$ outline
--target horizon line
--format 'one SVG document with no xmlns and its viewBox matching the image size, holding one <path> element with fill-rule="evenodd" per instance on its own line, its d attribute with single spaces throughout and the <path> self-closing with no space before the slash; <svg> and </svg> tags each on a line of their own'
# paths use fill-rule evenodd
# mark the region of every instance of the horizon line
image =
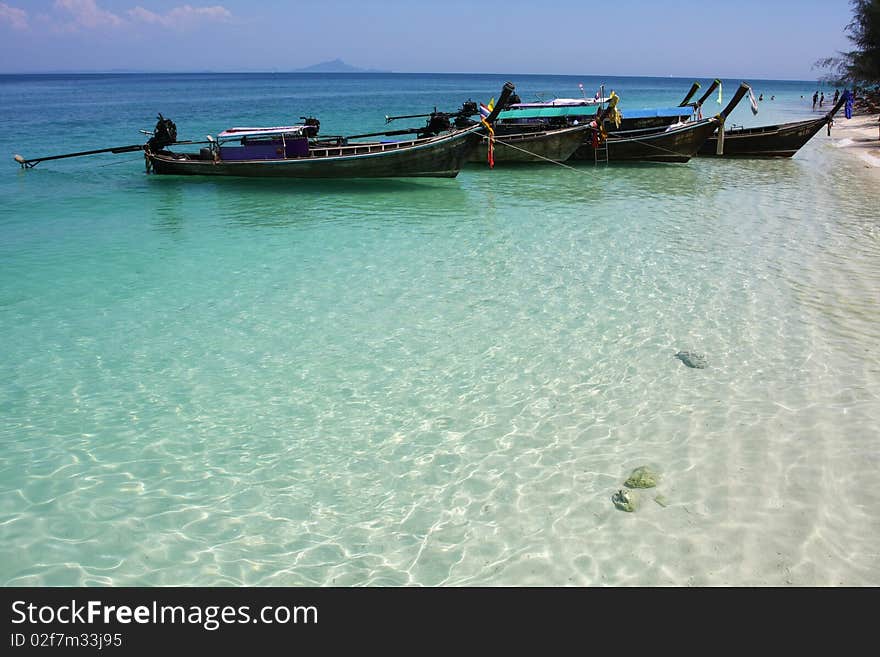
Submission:
<svg viewBox="0 0 880 657">
<path fill-rule="evenodd" d="M 85 69 L 79 70 L 23 71 L 0 71 L 0 75 L 35 75 L 202 75 L 206 74 L 219 75 L 265 74 L 298 75 L 461 75 L 486 76 L 574 77 L 590 77 L 678 79 L 707 78 L 705 79 L 749 80 L 820 83 L 826 82 L 818 79 L 793 78 L 693 75 L 644 75 L 622 74 L 568 73 L 522 73 L 500 72 L 439 72 L 435 71 L 415 72 L 404 72 L 385 70 L 341 71 L 267 70 L 256 69 L 250 70 L 193 70 L 189 71 L 173 70 L 124 70 L 101 69 L 89 70 Z"/>
</svg>

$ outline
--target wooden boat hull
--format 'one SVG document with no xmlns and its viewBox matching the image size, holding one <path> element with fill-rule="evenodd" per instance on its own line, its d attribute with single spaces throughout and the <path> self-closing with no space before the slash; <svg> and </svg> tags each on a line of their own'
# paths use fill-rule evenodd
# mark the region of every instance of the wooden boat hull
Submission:
<svg viewBox="0 0 880 657">
<path fill-rule="evenodd" d="M 379 143 L 354 143 L 336 146 L 311 146 L 308 156 L 282 159 L 225 161 L 205 157 L 200 154 L 146 151 L 147 167 L 157 174 L 252 177 L 267 178 L 341 179 L 360 178 L 435 177 L 452 178 L 457 176 L 468 154 L 480 141 L 482 126 L 475 126 L 440 136 L 403 142 Z"/>
<path fill-rule="evenodd" d="M 765 158 L 782 158 L 791 157 L 828 123 L 828 116 L 819 119 L 746 129 L 739 128 L 725 131 L 722 157 Z M 710 137 L 697 152 L 700 157 L 718 157 L 717 150 L 718 139 L 717 134 Z"/>
<path fill-rule="evenodd" d="M 634 134 L 623 132 L 609 133 L 606 143 L 609 162 L 641 161 L 650 162 L 674 162 L 681 163 L 689 161 L 698 151 L 703 144 L 717 129 L 719 122 L 715 117 L 686 124 L 681 127 L 666 131 L 638 132 Z M 576 150 L 570 159 L 585 161 L 604 161 L 601 144 L 597 153 L 589 135 L 587 140 Z"/>
<path fill-rule="evenodd" d="M 501 134 L 497 130 L 494 146 L 494 164 L 523 163 L 564 162 L 577 150 L 583 141 L 588 127 L 585 125 L 562 129 Z M 488 137 L 484 136 L 468 156 L 467 163 L 486 164 L 488 160 Z"/>
</svg>

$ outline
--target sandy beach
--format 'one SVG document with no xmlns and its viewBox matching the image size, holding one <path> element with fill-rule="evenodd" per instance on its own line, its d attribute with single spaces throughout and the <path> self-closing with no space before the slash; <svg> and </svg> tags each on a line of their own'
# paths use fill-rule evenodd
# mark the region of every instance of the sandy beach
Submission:
<svg viewBox="0 0 880 657">
<path fill-rule="evenodd" d="M 872 167 L 880 167 L 880 130 L 878 126 L 879 114 L 868 114 L 856 116 L 849 120 L 840 115 L 835 118 L 831 133 L 837 147 L 846 149 L 859 157 L 868 165 Z"/>
</svg>

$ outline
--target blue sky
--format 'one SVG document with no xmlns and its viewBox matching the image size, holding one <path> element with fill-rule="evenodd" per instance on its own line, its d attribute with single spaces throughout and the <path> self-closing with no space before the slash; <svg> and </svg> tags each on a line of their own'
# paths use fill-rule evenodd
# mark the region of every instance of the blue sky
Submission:
<svg viewBox="0 0 880 657">
<path fill-rule="evenodd" d="M 431 0 L 313 0 L 309 2 L 271 0 L 0 0 L 0 73 L 85 70 L 240 71 L 286 71 L 337 58 L 355 66 L 404 72 L 470 72 L 799 79 L 816 79 L 813 61 L 849 47 L 843 29 L 852 16 L 848 0 L 618 0 L 603 3 L 565 0 Z"/>
</svg>

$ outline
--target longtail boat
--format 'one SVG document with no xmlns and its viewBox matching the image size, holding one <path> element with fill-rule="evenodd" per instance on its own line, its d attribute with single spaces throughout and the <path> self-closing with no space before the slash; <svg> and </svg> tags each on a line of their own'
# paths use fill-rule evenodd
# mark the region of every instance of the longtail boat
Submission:
<svg viewBox="0 0 880 657">
<path fill-rule="evenodd" d="M 522 163 L 565 162 L 580 146 L 589 127 L 585 124 L 565 128 L 511 132 L 509 127 L 500 132 L 496 131 L 496 136 L 492 139 L 493 157 L 493 164 L 506 163 Z M 484 135 L 477 146 L 471 152 L 467 159 L 468 163 L 485 163 L 489 158 L 490 138 Z"/>
<path fill-rule="evenodd" d="M 219 133 L 216 147 L 202 149 L 197 153 L 144 149 L 148 168 L 158 174 L 258 177 L 297 178 L 450 177 L 455 177 L 461 169 L 467 152 L 475 147 L 484 128 L 479 124 L 442 135 L 403 141 L 375 142 L 342 142 L 331 144 L 311 141 L 301 125 L 273 128 L 235 128 Z"/>
<path fill-rule="evenodd" d="M 826 114 L 818 118 L 782 124 L 756 127 L 752 128 L 733 127 L 724 131 L 720 149 L 718 135 L 712 136 L 703 144 L 698 152 L 698 156 L 705 157 L 716 156 L 750 158 L 780 158 L 791 157 L 826 125 L 830 126 L 834 116 L 846 102 L 844 93 L 833 108 Z"/>
<path fill-rule="evenodd" d="M 618 99 L 612 91 L 611 98 L 604 97 L 604 87 L 594 98 L 557 98 L 547 101 L 511 104 L 499 114 L 495 126 L 494 163 L 547 161 L 564 162 L 566 158 L 581 160 L 623 161 L 628 160 L 673 162 L 685 162 L 694 156 L 708 130 L 705 124 L 677 129 L 670 134 L 659 134 L 674 124 L 697 121 L 703 104 L 721 83 L 716 78 L 698 101 L 690 102 L 701 85 L 695 82 L 677 107 L 617 111 L 616 122 L 612 122 L 612 112 L 606 112 L 610 100 L 613 105 Z M 488 138 L 484 137 L 479 147 L 471 153 L 468 162 L 484 162 L 488 157 Z M 601 125 L 601 133 L 614 133 L 607 143 L 600 146 L 584 126 L 591 123 L 596 128 Z M 581 142 L 577 145 L 571 132 L 560 130 L 578 125 L 583 132 Z M 565 154 L 570 146 L 572 152 Z"/>
<path fill-rule="evenodd" d="M 715 117 L 697 120 L 692 120 L 662 128 L 649 128 L 633 130 L 616 130 L 603 135 L 604 130 L 600 129 L 594 131 L 591 139 L 587 140 L 572 156 L 571 160 L 586 160 L 598 162 L 644 161 L 649 162 L 686 162 L 696 155 L 705 142 L 721 127 L 730 113 L 748 92 L 750 87 L 743 82 L 725 108 Z M 602 111 L 597 119 L 597 125 L 607 125 L 615 109 L 612 105 Z"/>
<path fill-rule="evenodd" d="M 708 98 L 722 83 L 716 78 L 698 100 L 691 103 L 691 99 L 700 88 L 700 84 L 695 82 L 682 100 L 677 106 L 636 109 L 619 108 L 619 124 L 611 124 L 610 118 L 604 119 L 603 126 L 607 131 L 623 131 L 653 128 L 664 128 L 670 125 L 687 121 L 700 119 L 702 106 Z M 597 109 L 606 105 L 610 98 L 603 97 L 603 90 L 594 98 L 558 98 L 548 101 L 532 103 L 520 103 L 509 106 L 509 111 L 544 109 L 566 111 L 569 117 L 583 120 L 596 114 Z M 504 123 L 507 113 L 498 118 L 500 123 Z"/>
<path fill-rule="evenodd" d="M 638 130 L 610 132 L 603 140 L 598 134 L 593 138 L 589 138 L 575 151 L 569 160 L 578 161 L 609 162 L 642 161 L 647 162 L 687 162 L 694 156 L 702 145 L 716 130 L 720 124 L 719 119 L 713 117 L 697 121 L 689 122 L 663 130 L 653 128 Z"/>
<path fill-rule="evenodd" d="M 409 131 L 427 135 L 404 141 L 357 141 L 358 138 L 400 134 L 406 130 L 320 140 L 309 137 L 309 125 L 272 128 L 235 128 L 222 132 L 211 146 L 196 153 L 176 153 L 163 148 L 154 150 L 148 146 L 144 150 L 148 168 L 158 174 L 292 178 L 340 178 L 457 177 L 469 151 L 476 147 L 485 128 L 482 124 L 475 124 L 437 135 L 418 131 Z M 509 82 L 504 84 L 498 108 L 485 120 L 490 126 L 515 88 Z"/>
<path fill-rule="evenodd" d="M 602 99 L 557 99 L 552 101 L 510 104 L 498 114 L 494 124 L 494 138 L 484 135 L 479 144 L 468 157 L 468 163 L 484 163 L 489 159 L 493 164 L 565 162 L 582 144 L 589 130 L 589 121 L 594 119 Z M 492 144 L 492 157 L 489 158 L 490 140 Z M 483 113 L 489 111 L 483 106 Z"/>
<path fill-rule="evenodd" d="M 496 106 L 497 116 L 494 121 L 492 134 L 483 134 L 477 147 L 472 150 L 467 158 L 468 163 L 484 163 L 488 161 L 491 165 L 513 163 L 563 162 L 578 148 L 588 127 L 582 121 L 587 115 L 594 116 L 597 110 L 599 101 L 590 100 L 585 102 L 567 98 L 558 107 L 554 102 L 526 103 L 505 103 L 503 98 Z M 488 118 L 492 112 L 485 106 L 467 100 L 457 112 L 439 112 L 402 116 L 386 117 L 386 122 L 403 118 L 432 117 L 428 123 L 454 120 L 456 126 L 461 127 L 475 123 L 469 118 L 476 114 Z M 578 107 L 571 107 L 570 103 L 577 103 Z"/>
<path fill-rule="evenodd" d="M 147 144 L 109 148 L 27 160 L 18 154 L 14 158 L 24 168 L 30 168 L 46 160 L 109 152 L 119 153 L 144 150 L 147 171 L 157 174 L 286 178 L 334 178 L 455 177 L 459 172 L 469 151 L 478 146 L 487 125 L 491 125 L 514 91 L 514 86 L 508 82 L 502 90 L 497 108 L 483 122 L 451 128 L 447 118 L 432 116 L 425 128 L 401 130 L 345 137 L 317 138 L 320 122 L 315 119 L 307 119 L 304 124 L 269 127 L 236 127 L 224 131 L 204 142 L 178 142 L 175 123 L 161 115 Z M 399 141 L 358 141 L 365 137 L 396 136 L 415 133 L 415 138 Z M 175 145 L 208 144 L 196 151 L 176 151 Z"/>
</svg>

